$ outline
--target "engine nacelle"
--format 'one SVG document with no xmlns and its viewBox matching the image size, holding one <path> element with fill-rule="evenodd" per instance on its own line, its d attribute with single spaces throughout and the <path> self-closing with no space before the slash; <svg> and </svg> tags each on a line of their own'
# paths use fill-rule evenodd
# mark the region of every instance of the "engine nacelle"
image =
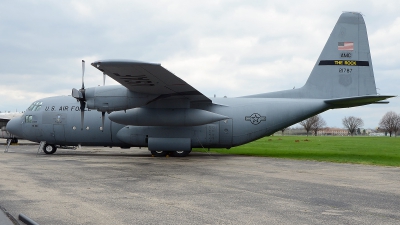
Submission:
<svg viewBox="0 0 400 225">
<path fill-rule="evenodd" d="M 156 98 L 157 95 L 138 93 L 133 92 L 122 86 L 116 85 L 110 86 L 102 86 L 85 89 L 85 96 L 88 109 L 95 109 L 99 111 L 106 112 L 116 111 L 129 109 L 146 105 L 150 101 Z"/>
</svg>

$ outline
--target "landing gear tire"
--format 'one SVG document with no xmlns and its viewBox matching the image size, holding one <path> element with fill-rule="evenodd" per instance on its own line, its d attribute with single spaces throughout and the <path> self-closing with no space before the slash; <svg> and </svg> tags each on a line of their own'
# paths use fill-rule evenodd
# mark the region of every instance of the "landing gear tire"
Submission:
<svg viewBox="0 0 400 225">
<path fill-rule="evenodd" d="M 18 139 L 16 138 L 12 138 L 11 141 L 12 144 L 14 144 L 18 143 Z"/>
<path fill-rule="evenodd" d="M 55 145 L 45 144 L 43 148 L 44 153 L 47 154 L 52 154 L 56 152 L 57 148 Z"/>
<path fill-rule="evenodd" d="M 155 157 L 165 157 L 166 156 L 168 152 L 166 151 L 151 151 L 151 154 Z"/>
<path fill-rule="evenodd" d="M 173 157 L 185 157 L 189 155 L 191 151 L 172 151 L 171 154 Z"/>
</svg>

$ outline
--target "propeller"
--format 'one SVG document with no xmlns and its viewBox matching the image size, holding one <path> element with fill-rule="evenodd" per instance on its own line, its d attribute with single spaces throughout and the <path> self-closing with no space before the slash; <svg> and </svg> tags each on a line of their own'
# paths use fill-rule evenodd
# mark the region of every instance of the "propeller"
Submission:
<svg viewBox="0 0 400 225">
<path fill-rule="evenodd" d="M 86 61 L 82 60 L 82 86 L 80 90 L 75 89 L 74 87 L 72 90 L 72 97 L 76 98 L 80 103 L 81 119 L 81 130 L 83 130 L 84 116 L 84 112 L 86 105 L 85 91 L 84 82 L 85 63 L 85 62 Z"/>
<path fill-rule="evenodd" d="M 85 62 L 86 61 L 82 60 L 82 85 L 81 89 L 78 90 L 75 88 L 72 89 L 72 97 L 76 98 L 80 103 L 81 119 L 81 130 L 83 130 L 84 118 L 84 113 L 86 105 L 86 98 L 85 93 L 84 78 L 85 66 Z M 105 112 L 101 112 L 102 114 L 102 133 L 104 130 L 104 124 L 105 116 Z M 104 72 L 103 74 L 103 87 L 105 84 L 105 78 L 106 74 Z"/>
</svg>

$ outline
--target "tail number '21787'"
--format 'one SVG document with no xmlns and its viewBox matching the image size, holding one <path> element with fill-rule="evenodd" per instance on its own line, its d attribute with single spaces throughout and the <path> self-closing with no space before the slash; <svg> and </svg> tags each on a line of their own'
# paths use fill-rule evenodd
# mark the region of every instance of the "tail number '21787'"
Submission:
<svg viewBox="0 0 400 225">
<path fill-rule="evenodd" d="M 339 68 L 339 73 L 351 73 L 352 71 L 352 69 L 350 68 Z"/>
</svg>

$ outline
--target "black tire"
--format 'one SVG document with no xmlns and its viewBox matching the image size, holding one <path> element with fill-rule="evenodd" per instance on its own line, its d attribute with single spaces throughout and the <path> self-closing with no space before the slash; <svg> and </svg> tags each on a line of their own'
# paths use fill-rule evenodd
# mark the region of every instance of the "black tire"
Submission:
<svg viewBox="0 0 400 225">
<path fill-rule="evenodd" d="M 15 143 L 14 144 L 18 143 L 18 139 L 16 138 L 12 138 L 11 141 L 11 143 Z"/>
<path fill-rule="evenodd" d="M 189 155 L 191 151 L 172 151 L 171 154 L 171 156 L 176 157 L 185 157 Z"/>
<path fill-rule="evenodd" d="M 151 151 L 152 156 L 157 157 L 164 157 L 169 153 L 166 151 Z"/>
<path fill-rule="evenodd" d="M 45 144 L 43 148 L 44 153 L 48 154 L 52 154 L 56 152 L 57 148 L 55 145 L 47 144 Z"/>
</svg>

